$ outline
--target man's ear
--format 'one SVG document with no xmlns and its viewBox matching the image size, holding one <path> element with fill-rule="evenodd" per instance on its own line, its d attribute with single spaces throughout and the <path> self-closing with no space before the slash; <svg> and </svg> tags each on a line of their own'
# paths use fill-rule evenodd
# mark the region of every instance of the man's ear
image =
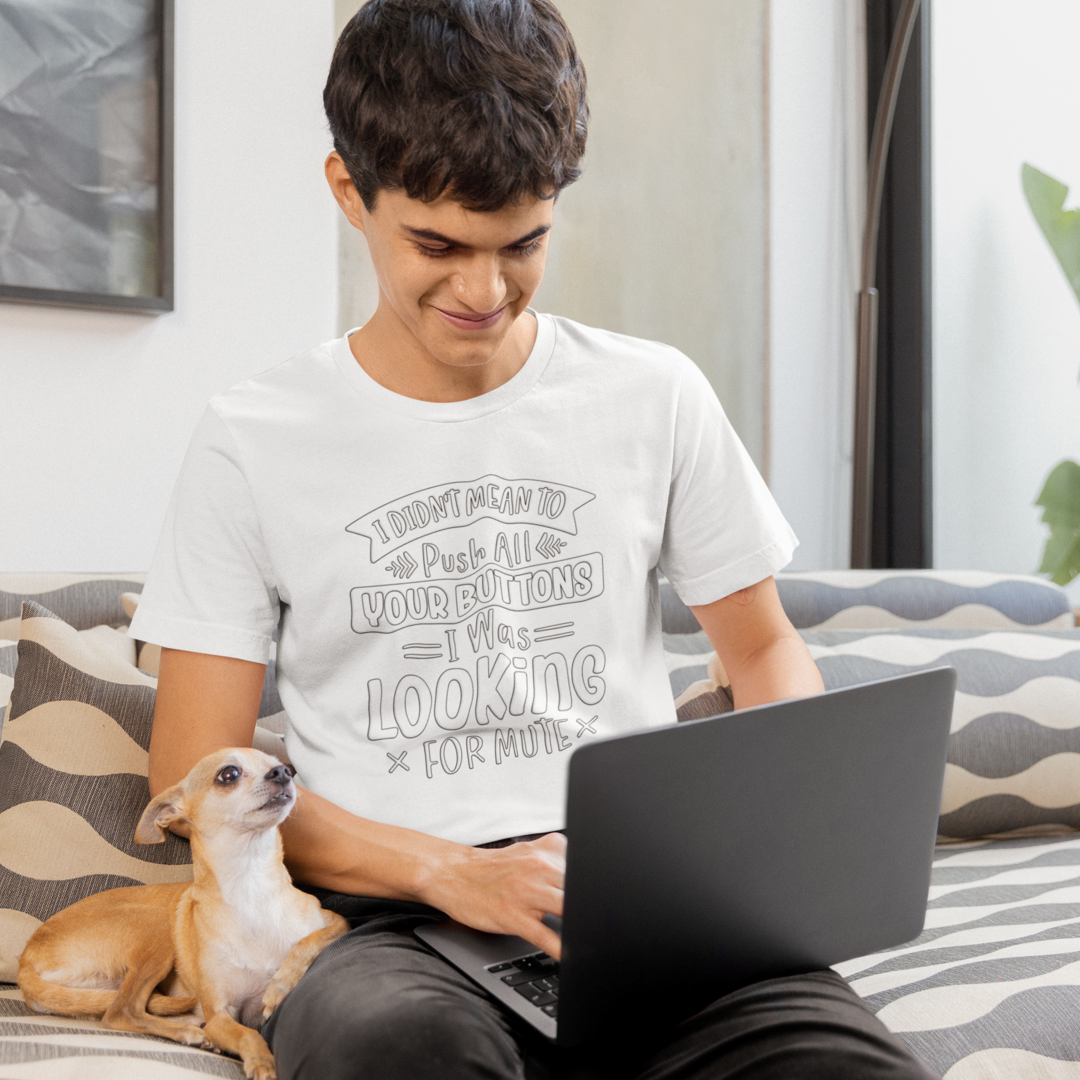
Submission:
<svg viewBox="0 0 1080 1080">
<path fill-rule="evenodd" d="M 134 840 L 140 844 L 159 844 L 165 842 L 167 830 L 175 822 L 186 820 L 186 815 L 183 808 L 183 792 L 182 785 L 178 784 L 164 791 L 151 801 L 142 815 L 135 831 Z"/>
<path fill-rule="evenodd" d="M 363 232 L 364 226 L 360 210 L 362 201 L 343 160 L 337 152 L 333 150 L 326 160 L 324 167 L 325 175 L 332 192 L 342 211 L 353 226 Z"/>
</svg>

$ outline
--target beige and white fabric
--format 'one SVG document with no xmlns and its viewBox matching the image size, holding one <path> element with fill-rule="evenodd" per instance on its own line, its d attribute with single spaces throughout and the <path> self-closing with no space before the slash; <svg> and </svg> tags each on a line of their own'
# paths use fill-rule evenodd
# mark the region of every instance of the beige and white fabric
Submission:
<svg viewBox="0 0 1080 1080">
<path fill-rule="evenodd" d="M 0 980 L 14 979 L 17 956 L 38 923 L 82 897 L 114 887 L 190 879 L 190 852 L 187 842 L 171 834 L 164 845 L 142 846 L 134 844 L 134 828 L 150 797 L 146 778 L 156 682 L 92 635 L 82 635 L 38 604 L 24 604 L 19 653 L 9 712 L 0 739 Z"/>
<path fill-rule="evenodd" d="M 25 1005 L 16 987 L 0 987 L 0 1080 L 194 1080 L 198 1077 L 217 1077 L 226 1080 L 245 1080 L 241 1062 L 230 1057 L 186 1047 L 163 1039 L 103 1029 L 98 1022 L 38 1014 Z"/>
<path fill-rule="evenodd" d="M 128 623 L 119 597 L 126 592 L 139 592 L 145 580 L 145 574 L 135 573 L 128 574 L 0 573 L 0 639 L 17 639 L 23 601 L 32 601 L 41 605 L 78 630 L 90 629 L 99 625 L 116 626 Z"/>
<path fill-rule="evenodd" d="M 1074 618 L 1066 592 L 1058 585 L 1033 575 L 1002 574 L 976 571 L 892 570 L 856 570 L 848 571 L 784 572 L 776 575 L 777 590 L 786 613 L 798 630 L 941 628 L 998 630 L 1015 629 L 1040 630 L 1073 628 Z M 696 619 L 668 583 L 661 586 L 663 630 L 669 634 L 690 634 L 701 630 Z"/>
<path fill-rule="evenodd" d="M 17 664 L 17 642 L 0 639 L 0 730 L 6 714 L 9 697 L 14 683 L 14 674 Z"/>
<path fill-rule="evenodd" d="M 954 666 L 958 677 L 939 826 L 942 837 L 964 839 L 1012 833 L 1080 829 L 1080 630 L 992 632 L 952 630 L 859 631 L 815 631 L 802 633 L 828 689 L 940 666 Z"/>
<path fill-rule="evenodd" d="M 937 628 L 1003 630 L 1012 629 L 1070 629 L 1075 623 L 1067 595 L 1062 588 L 1041 577 L 972 571 L 911 570 L 860 570 L 781 573 L 776 579 L 783 608 L 797 630 Z"/>
<path fill-rule="evenodd" d="M 1080 1080 L 1080 836 L 985 842 L 941 847 L 935 857 L 925 930 L 915 942 L 841 964 L 836 968 L 910 1050 L 944 1080 Z"/>
</svg>

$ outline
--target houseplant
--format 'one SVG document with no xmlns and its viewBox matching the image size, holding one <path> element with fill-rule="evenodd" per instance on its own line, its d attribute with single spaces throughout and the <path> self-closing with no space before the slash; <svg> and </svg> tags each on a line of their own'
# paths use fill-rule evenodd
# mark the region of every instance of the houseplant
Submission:
<svg viewBox="0 0 1080 1080">
<path fill-rule="evenodd" d="M 1043 521 L 1050 529 L 1039 572 L 1048 574 L 1055 583 L 1065 585 L 1080 573 L 1080 464 L 1066 458 L 1051 471 L 1035 504 L 1043 508 Z M 1080 209 L 1064 210 L 1064 203 L 1069 190 L 1066 185 L 1026 163 L 1021 169 L 1023 189 L 1031 211 L 1059 262 L 1075 294 L 1080 302 Z"/>
</svg>

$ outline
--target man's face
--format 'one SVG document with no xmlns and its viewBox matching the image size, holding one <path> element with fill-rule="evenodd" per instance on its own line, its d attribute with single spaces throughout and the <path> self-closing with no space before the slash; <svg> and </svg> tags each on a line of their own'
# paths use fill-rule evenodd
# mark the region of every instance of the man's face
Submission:
<svg viewBox="0 0 1080 1080">
<path fill-rule="evenodd" d="M 494 212 L 472 212 L 446 196 L 428 204 L 396 190 L 382 190 L 371 213 L 356 198 L 349 216 L 365 233 L 380 289 L 380 306 L 438 362 L 454 367 L 475 367 L 493 361 L 542 280 L 554 201 L 530 197 Z"/>
</svg>

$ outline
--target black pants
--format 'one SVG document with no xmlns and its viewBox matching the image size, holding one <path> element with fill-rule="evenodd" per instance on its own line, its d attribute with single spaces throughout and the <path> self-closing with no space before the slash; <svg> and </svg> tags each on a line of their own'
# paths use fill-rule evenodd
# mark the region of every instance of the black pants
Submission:
<svg viewBox="0 0 1080 1080">
<path fill-rule="evenodd" d="M 910 1056 L 839 976 L 830 971 L 767 981 L 727 996 L 660 1037 L 636 1046 L 596 1045 L 573 1051 L 558 1050 L 511 1020 L 493 1001 L 449 965 L 426 949 L 410 932 L 423 918 L 391 910 L 352 920 L 360 924 L 326 950 L 262 1029 L 275 1054 L 281 1080 L 567 1080 L 735 1080 L 929 1080 L 933 1075 Z"/>
</svg>

